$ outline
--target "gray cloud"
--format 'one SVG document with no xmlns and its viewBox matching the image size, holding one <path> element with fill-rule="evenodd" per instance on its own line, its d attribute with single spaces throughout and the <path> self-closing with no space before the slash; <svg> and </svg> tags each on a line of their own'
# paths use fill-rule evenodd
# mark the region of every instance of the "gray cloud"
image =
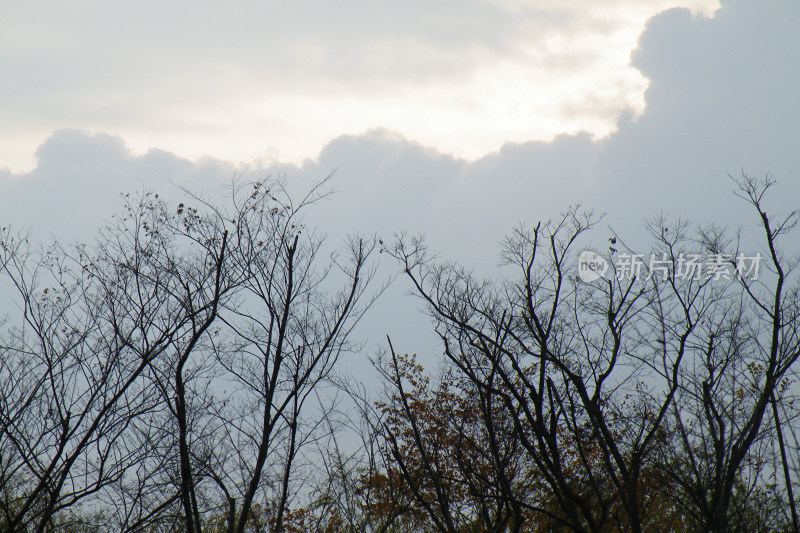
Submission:
<svg viewBox="0 0 800 533">
<path fill-rule="evenodd" d="M 91 238 L 95 230 L 120 211 L 123 204 L 119 194 L 151 190 L 176 196 L 179 184 L 193 184 L 204 189 L 216 188 L 222 179 L 230 179 L 238 170 L 229 163 L 211 159 L 192 162 L 160 150 L 152 150 L 140 156 L 132 155 L 121 138 L 105 134 L 96 134 L 75 130 L 59 130 L 49 137 L 36 151 L 37 165 L 32 172 L 16 175 L 7 170 L 0 170 L 0 221 L 3 225 L 12 223 L 20 229 L 29 228 L 37 238 L 46 240 L 50 234 L 58 238 L 70 240 Z"/>
<path fill-rule="evenodd" d="M 637 122 L 622 121 L 618 132 L 604 141 L 597 164 L 592 195 L 599 200 L 616 205 L 615 195 L 637 200 L 632 209 L 638 214 L 655 208 L 693 216 L 712 216 L 725 206 L 734 204 L 727 192 L 731 188 L 725 174 L 737 175 L 742 171 L 756 175 L 771 173 L 782 183 L 778 200 L 785 206 L 800 200 L 800 166 L 800 108 L 797 104 L 797 92 L 800 87 L 800 68 L 790 52 L 800 47 L 800 39 L 792 22 L 800 19 L 800 5 L 787 1 L 770 2 L 765 5 L 738 1 L 725 2 L 713 20 L 693 18 L 684 10 L 675 10 L 662 14 L 651 21 L 634 58 L 634 64 L 650 78 L 651 84 L 646 94 L 647 110 Z"/>
<path fill-rule="evenodd" d="M 92 199 L 83 196 L 86 190 L 107 195 L 102 205 L 114 206 L 113 193 L 145 186 L 159 188 L 172 181 L 205 183 L 229 179 L 237 172 L 253 178 L 283 173 L 292 181 L 307 185 L 338 169 L 335 186 L 339 193 L 320 210 L 334 212 L 343 230 L 390 231 L 404 228 L 428 232 L 443 246 L 465 257 L 476 242 L 491 247 L 517 221 L 551 217 L 570 203 L 579 202 L 622 219 L 639 221 L 658 210 L 696 216 L 732 203 L 726 174 L 738 174 L 741 169 L 754 174 L 774 173 L 786 191 L 796 191 L 796 169 L 800 168 L 800 111 L 795 96 L 800 85 L 800 69 L 787 52 L 800 48 L 800 40 L 791 23 L 800 13 L 796 3 L 775 1 L 763 6 L 745 2 L 726 2 L 713 19 L 692 16 L 687 9 L 675 9 L 659 15 L 650 22 L 632 62 L 650 78 L 646 113 L 636 120 L 623 115 L 617 133 L 595 142 L 586 134 L 560 136 L 552 142 L 513 143 L 475 162 L 466 162 L 379 128 L 362 135 L 345 135 L 329 143 L 317 158 L 300 165 L 246 167 L 209 159 L 193 163 L 157 149 L 134 157 L 118 137 L 59 130 L 37 152 L 38 167 L 29 175 L 4 180 L 5 197 L 34 195 L 24 192 L 35 187 L 40 191 L 37 205 L 47 204 L 47 198 L 59 198 L 51 212 L 64 213 Z"/>
<path fill-rule="evenodd" d="M 247 167 L 212 159 L 190 161 L 156 149 L 140 156 L 130 153 L 121 138 L 72 130 L 57 131 L 37 150 L 37 169 L 20 176 L 0 171 L 0 211 L 2 223 L 33 224 L 39 235 L 53 233 L 86 234 L 119 208 L 118 192 L 148 188 L 172 195 L 171 181 L 212 192 L 236 174 L 255 179 L 269 175 L 285 175 L 291 187 L 301 191 L 336 168 L 334 186 L 339 192 L 312 211 L 311 222 L 330 234 L 334 241 L 348 232 L 379 233 L 385 237 L 394 231 L 427 232 L 431 244 L 443 257 L 466 261 L 482 272 L 491 272 L 496 264 L 497 243 L 519 221 L 530 223 L 552 217 L 571 203 L 582 202 L 586 207 L 608 213 L 607 223 L 642 245 L 641 221 L 661 211 L 694 219 L 749 225 L 753 216 L 729 193 L 733 187 L 726 174 L 772 174 L 780 181 L 771 203 L 777 208 L 797 207 L 800 202 L 800 108 L 795 100 L 800 86 L 800 66 L 791 55 L 800 45 L 793 21 L 800 19 L 800 5 L 778 0 L 763 5 L 737 1 L 725 2 L 712 20 L 693 16 L 686 10 L 671 10 L 651 20 L 632 61 L 650 80 L 646 112 L 637 119 L 623 115 L 616 134 L 594 141 L 588 134 L 564 135 L 552 141 L 509 144 L 473 163 L 458 159 L 384 129 L 340 137 L 329 143 L 316 158 L 299 165 L 264 164 Z M 398 309 L 396 299 L 384 304 L 384 317 Z M 396 332 L 413 331 L 412 323 L 393 323 Z M 607 236 L 602 228 L 593 239 L 602 244 Z M 403 291 L 393 288 L 393 299 Z"/>
</svg>

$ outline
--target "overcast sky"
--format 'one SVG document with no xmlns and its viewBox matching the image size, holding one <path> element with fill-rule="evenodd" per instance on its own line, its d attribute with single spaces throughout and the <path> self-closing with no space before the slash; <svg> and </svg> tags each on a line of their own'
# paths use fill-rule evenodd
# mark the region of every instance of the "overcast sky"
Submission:
<svg viewBox="0 0 800 533">
<path fill-rule="evenodd" d="M 336 169 L 336 197 L 319 208 L 316 215 L 331 233 L 423 231 L 444 256 L 484 266 L 493 266 L 498 242 L 517 222 L 547 219 L 576 201 L 608 215 L 607 223 L 621 232 L 659 211 L 732 224 L 749 223 L 726 175 L 772 173 L 780 182 L 775 207 L 800 205 L 800 4 L 794 0 L 504 0 L 295 2 L 3 2 L 0 6 L 0 220 L 71 238 L 87 234 L 119 207 L 118 192 L 147 188 L 170 193 L 173 183 L 212 189 L 237 173 L 253 179 L 283 173 L 291 184 L 310 184 Z"/>
</svg>

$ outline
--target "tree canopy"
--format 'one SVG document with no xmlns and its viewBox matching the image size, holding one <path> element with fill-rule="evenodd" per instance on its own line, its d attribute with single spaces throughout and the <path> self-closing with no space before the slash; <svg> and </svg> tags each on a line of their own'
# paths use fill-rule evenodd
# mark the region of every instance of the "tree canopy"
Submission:
<svg viewBox="0 0 800 533">
<path fill-rule="evenodd" d="M 213 203 L 187 192 L 184 202 L 172 205 L 153 193 L 125 197 L 124 211 L 89 244 L 39 246 L 5 226 L 0 234 L 0 276 L 15 291 L 15 308 L 0 332 L 0 524 L 5 531 L 414 532 L 799 531 L 795 497 L 799 460 L 796 375 L 800 356 L 800 292 L 796 227 L 800 212 L 772 213 L 768 206 L 773 179 L 735 179 L 736 194 L 760 230 L 756 238 L 715 226 L 698 227 L 661 217 L 648 223 L 651 247 L 643 251 L 627 248 L 622 235 L 611 234 L 603 251 L 582 248 L 603 217 L 572 207 L 557 219 L 514 230 L 502 245 L 503 275 L 480 280 L 465 266 L 437 260 L 421 238 L 399 237 L 391 241 L 352 236 L 341 249 L 327 256 L 318 233 L 304 224 L 302 215 L 326 194 L 327 180 L 296 201 L 277 180 L 233 184 L 228 203 Z M 402 354 L 403 339 L 387 338 L 380 353 L 366 353 L 353 330 L 381 288 L 372 286 L 377 249 L 401 274 L 399 278 L 424 303 L 444 352 L 436 369 L 424 368 L 415 356 Z M 342 356 L 350 351 L 371 359 L 377 377 L 371 382 L 340 372 Z"/>
</svg>

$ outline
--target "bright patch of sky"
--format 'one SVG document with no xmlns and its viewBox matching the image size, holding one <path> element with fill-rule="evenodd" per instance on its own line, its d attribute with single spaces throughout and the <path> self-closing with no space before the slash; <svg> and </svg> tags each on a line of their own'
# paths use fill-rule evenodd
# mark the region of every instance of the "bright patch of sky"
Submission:
<svg viewBox="0 0 800 533">
<path fill-rule="evenodd" d="M 341 134 L 359 134 L 376 127 L 386 128 L 422 144 L 465 159 L 476 159 L 509 142 L 551 139 L 558 134 L 584 131 L 601 138 L 614 130 L 621 112 L 642 113 L 648 80 L 630 64 L 630 56 L 649 17 L 671 7 L 688 7 L 697 16 L 713 16 L 718 0 L 511 0 L 295 2 L 104 2 L 87 0 L 79 3 L 47 2 L 5 2 L 0 8 L 0 166 L 19 172 L 34 167 L 36 149 L 55 129 L 72 128 L 121 135 L 136 154 L 155 146 L 193 160 L 206 155 L 237 162 L 297 162 L 317 156 L 324 145 Z"/>
</svg>

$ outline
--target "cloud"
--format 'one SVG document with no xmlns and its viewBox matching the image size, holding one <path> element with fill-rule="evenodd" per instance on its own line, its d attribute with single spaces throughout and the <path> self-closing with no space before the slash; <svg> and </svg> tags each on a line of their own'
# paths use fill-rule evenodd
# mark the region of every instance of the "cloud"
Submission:
<svg viewBox="0 0 800 533">
<path fill-rule="evenodd" d="M 710 218 L 726 205 L 736 205 L 727 193 L 731 188 L 725 174 L 739 175 L 741 171 L 756 175 L 774 174 L 781 182 L 782 193 L 776 199 L 788 208 L 786 200 L 800 198 L 798 172 L 800 161 L 797 141 L 800 137 L 800 110 L 796 102 L 796 90 L 800 85 L 800 68 L 788 52 L 800 46 L 800 38 L 789 21 L 798 20 L 800 6 L 793 2 L 777 1 L 763 5 L 737 1 L 724 3 L 713 19 L 695 18 L 684 10 L 671 10 L 650 21 L 633 62 L 651 80 L 646 96 L 647 112 L 636 121 L 622 121 L 618 132 L 604 141 L 593 177 L 592 196 L 615 206 L 614 194 L 636 200 L 639 205 L 632 208 L 638 213 L 659 208 L 697 218 L 701 212 Z"/>
<path fill-rule="evenodd" d="M 75 130 L 59 130 L 52 134 L 36 151 L 37 166 L 31 172 L 14 174 L 7 170 L 0 170 L 0 223 L 32 230 L 37 238 L 47 240 L 50 235 L 63 240 L 90 239 L 94 232 L 122 209 L 121 194 L 152 190 L 168 195 L 178 195 L 180 184 L 191 184 L 202 189 L 218 189 L 221 181 L 233 177 L 237 171 L 246 172 L 248 168 L 236 169 L 231 163 L 210 159 L 192 162 L 161 150 L 151 150 L 142 155 L 133 155 L 120 137 Z"/>
<path fill-rule="evenodd" d="M 300 192 L 335 169 L 334 187 L 339 191 L 309 212 L 309 222 L 330 235 L 333 243 L 349 232 L 378 233 L 387 238 L 394 231 L 425 232 L 442 258 L 461 261 L 490 276 L 496 270 L 498 242 L 521 220 L 528 224 L 554 217 L 571 203 L 581 202 L 589 209 L 608 213 L 605 223 L 621 233 L 631 245 L 646 246 L 641 222 L 659 212 L 754 228 L 754 215 L 729 193 L 733 187 L 726 174 L 739 175 L 742 169 L 759 177 L 771 172 L 780 182 L 768 201 L 773 211 L 798 207 L 800 156 L 800 109 L 796 101 L 800 70 L 790 51 L 800 49 L 800 38 L 792 24 L 800 14 L 797 3 L 777 0 L 766 4 L 726 1 L 711 20 L 680 9 L 664 12 L 650 21 L 633 58 L 633 65 L 647 76 L 646 109 L 642 116 L 623 115 L 614 134 L 599 140 L 586 133 L 559 136 L 550 142 L 507 143 L 495 152 L 474 161 L 457 158 L 391 129 L 371 129 L 365 133 L 342 135 L 327 143 L 318 157 L 291 164 L 265 159 L 249 167 L 211 158 L 190 160 L 160 149 L 134 153 L 120 137 L 74 130 L 55 131 L 38 149 L 36 169 L 22 173 L 0 172 L 0 223 L 32 224 L 39 235 L 87 236 L 121 206 L 118 192 L 152 189 L 166 195 L 178 193 L 170 183 L 177 182 L 212 193 L 237 174 L 253 180 L 271 175 L 286 176 L 289 186 Z M 417 318 L 398 319 L 418 304 L 400 299 L 405 287 L 395 286 L 370 323 L 370 331 L 388 331 L 404 340 L 401 350 L 422 350 L 431 347 L 413 333 L 428 326 Z M 591 238 L 603 246 L 608 230 L 602 225 Z"/>
<path fill-rule="evenodd" d="M 491 250 L 516 222 L 550 218 L 571 203 L 581 202 L 591 209 L 608 212 L 616 225 L 636 226 L 659 210 L 707 220 L 718 216 L 735 222 L 739 205 L 732 199 L 727 174 L 738 175 L 742 169 L 757 176 L 772 172 L 781 182 L 780 201 L 787 202 L 798 189 L 800 108 L 796 105 L 796 89 L 800 84 L 800 69 L 786 51 L 800 48 L 800 40 L 792 26 L 800 8 L 791 2 L 772 2 L 764 6 L 727 1 L 712 19 L 692 15 L 687 9 L 668 10 L 650 21 L 633 58 L 633 65 L 649 78 L 645 113 L 637 118 L 627 114 L 619 120 L 617 132 L 602 140 L 587 134 L 561 135 L 551 142 L 506 143 L 501 149 L 473 162 L 454 157 L 389 129 L 374 129 L 362 134 L 343 135 L 328 143 L 317 158 L 298 164 L 279 164 L 269 158 L 248 166 L 208 158 L 193 161 L 156 148 L 142 154 L 132 153 L 120 137 L 69 130 L 57 131 L 37 151 L 37 168 L 29 173 L 0 178 L 4 219 L 20 217 L 62 227 L 59 218 L 75 223 L 84 216 L 86 229 L 96 208 L 107 218 L 119 205 L 116 193 L 145 187 L 163 190 L 170 182 L 193 183 L 209 188 L 239 173 L 255 179 L 271 174 L 287 176 L 300 190 L 338 168 L 334 187 L 340 192 L 320 207 L 319 216 L 337 220 L 330 232 L 377 231 L 384 234 L 403 229 L 428 232 L 437 247 L 467 261 L 476 248 Z M 490 267 L 494 254 L 475 254 Z"/>
<path fill-rule="evenodd" d="M 593 3 L 501 0 L 388 1 L 319 3 L 308 0 L 293 2 L 141 2 L 131 3 L 84 1 L 80 8 L 51 1 L 0 7 L 0 69 L 11 83 L 0 84 L 0 101 L 15 103 L 0 108 L 0 164 L 19 170 L 30 165 L 34 148 L 55 129 L 74 128 L 122 135 L 137 154 L 155 146 L 192 159 L 210 154 L 237 162 L 277 153 L 283 161 L 301 162 L 341 133 L 356 134 L 381 126 L 439 150 L 474 159 L 498 148 L 505 141 L 545 140 L 561 133 L 585 130 L 601 136 L 612 130 L 618 114 L 625 109 L 640 111 L 646 80 L 628 65 L 628 55 L 647 17 L 672 5 L 687 5 L 710 14 L 717 0 L 599 0 Z"/>
</svg>

